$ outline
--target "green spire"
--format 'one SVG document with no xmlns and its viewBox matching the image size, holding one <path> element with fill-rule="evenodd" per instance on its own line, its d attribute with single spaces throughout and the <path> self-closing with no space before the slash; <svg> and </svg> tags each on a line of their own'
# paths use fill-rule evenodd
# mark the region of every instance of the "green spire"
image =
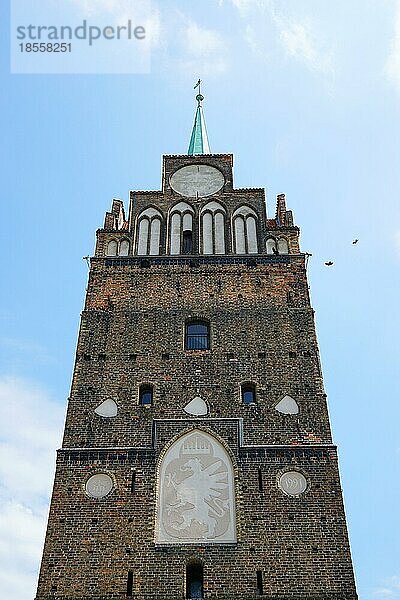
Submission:
<svg viewBox="0 0 400 600">
<path fill-rule="evenodd" d="M 210 154 L 210 151 L 207 132 L 203 110 L 201 103 L 204 99 L 200 89 L 201 80 L 199 79 L 194 89 L 199 88 L 199 92 L 196 98 L 197 102 L 197 106 L 193 128 L 188 151 L 188 155 Z"/>
</svg>

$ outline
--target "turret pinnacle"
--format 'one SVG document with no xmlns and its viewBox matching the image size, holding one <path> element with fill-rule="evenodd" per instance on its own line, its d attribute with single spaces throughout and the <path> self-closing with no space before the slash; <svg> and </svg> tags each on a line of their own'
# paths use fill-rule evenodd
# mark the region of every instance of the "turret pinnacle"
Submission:
<svg viewBox="0 0 400 600">
<path fill-rule="evenodd" d="M 199 88 L 199 92 L 196 98 L 197 102 L 197 106 L 193 128 L 188 151 L 188 155 L 210 154 L 210 151 L 208 137 L 202 105 L 204 98 L 200 91 L 201 80 L 199 79 L 194 89 Z"/>
</svg>

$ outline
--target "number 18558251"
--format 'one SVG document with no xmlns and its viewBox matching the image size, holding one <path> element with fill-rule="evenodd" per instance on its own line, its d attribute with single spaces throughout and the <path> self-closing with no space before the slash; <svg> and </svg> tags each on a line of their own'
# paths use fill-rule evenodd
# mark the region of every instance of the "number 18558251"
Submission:
<svg viewBox="0 0 400 600">
<path fill-rule="evenodd" d="M 22 52 L 31 53 L 42 53 L 46 52 L 55 53 L 72 53 L 72 43 L 41 43 L 23 43 L 19 44 L 20 50 Z"/>
</svg>

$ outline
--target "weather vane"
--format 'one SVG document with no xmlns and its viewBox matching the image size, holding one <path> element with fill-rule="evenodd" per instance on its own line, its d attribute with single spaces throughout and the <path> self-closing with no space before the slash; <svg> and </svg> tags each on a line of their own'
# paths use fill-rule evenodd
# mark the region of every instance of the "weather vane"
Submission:
<svg viewBox="0 0 400 600">
<path fill-rule="evenodd" d="M 204 96 L 201 93 L 201 86 L 202 80 L 200 79 L 199 78 L 195 86 L 194 85 L 194 89 L 198 88 L 198 95 L 196 96 L 196 100 L 197 100 L 199 105 L 204 100 Z"/>
</svg>

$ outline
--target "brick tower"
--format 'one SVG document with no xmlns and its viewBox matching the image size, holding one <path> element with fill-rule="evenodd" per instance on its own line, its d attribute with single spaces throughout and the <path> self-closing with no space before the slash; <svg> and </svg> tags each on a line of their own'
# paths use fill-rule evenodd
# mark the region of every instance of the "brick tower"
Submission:
<svg viewBox="0 0 400 600">
<path fill-rule="evenodd" d="M 80 329 L 62 447 L 58 452 L 54 488 L 36 600 L 108 600 L 132 597 L 145 600 L 180 600 L 187 598 L 250 599 L 261 596 L 271 600 L 356 600 L 356 593 L 339 477 L 336 447 L 332 441 L 303 253 L 299 250 L 299 230 L 286 206 L 284 194 L 278 196 L 275 218 L 267 218 L 263 188 L 234 188 L 232 154 L 210 154 L 200 92 L 188 155 L 163 157 L 162 191 L 131 191 L 128 217 L 120 200 L 115 200 L 97 237 Z"/>
</svg>

